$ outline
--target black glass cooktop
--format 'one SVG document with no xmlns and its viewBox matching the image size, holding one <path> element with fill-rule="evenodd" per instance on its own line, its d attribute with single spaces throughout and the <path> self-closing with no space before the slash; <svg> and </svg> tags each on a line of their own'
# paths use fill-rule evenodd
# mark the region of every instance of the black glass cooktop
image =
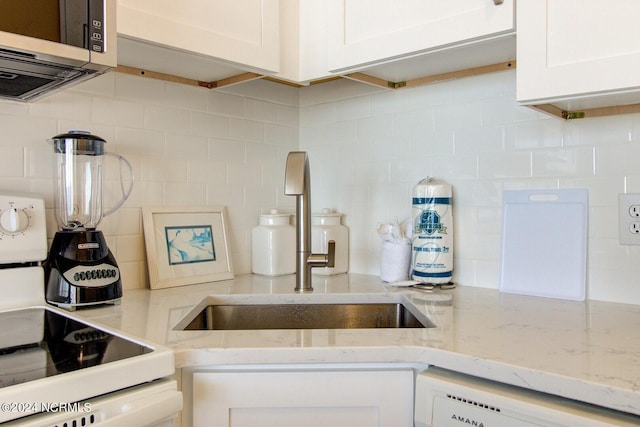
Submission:
<svg viewBox="0 0 640 427">
<path fill-rule="evenodd" d="M 0 388 L 105 364 L 151 353 L 153 349 L 139 344 L 43 308 L 31 308 L 0 313 Z"/>
</svg>

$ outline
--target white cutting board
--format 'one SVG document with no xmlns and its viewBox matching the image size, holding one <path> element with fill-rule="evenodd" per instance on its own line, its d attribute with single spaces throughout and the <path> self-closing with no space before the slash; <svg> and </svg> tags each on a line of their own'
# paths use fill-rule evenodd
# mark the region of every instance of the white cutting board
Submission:
<svg viewBox="0 0 640 427">
<path fill-rule="evenodd" d="M 501 277 L 500 290 L 504 292 L 581 301 L 585 300 L 588 214 L 588 191 L 584 189 L 564 189 L 560 190 L 504 190 L 503 195 L 503 215 Z"/>
</svg>

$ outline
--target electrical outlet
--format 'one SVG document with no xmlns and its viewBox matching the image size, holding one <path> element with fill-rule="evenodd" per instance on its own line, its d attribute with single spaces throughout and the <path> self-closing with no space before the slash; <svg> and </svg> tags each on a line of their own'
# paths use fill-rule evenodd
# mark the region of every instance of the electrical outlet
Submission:
<svg viewBox="0 0 640 427">
<path fill-rule="evenodd" d="M 640 245 L 640 194 L 619 194 L 619 240 L 620 244 L 629 245 Z"/>
</svg>

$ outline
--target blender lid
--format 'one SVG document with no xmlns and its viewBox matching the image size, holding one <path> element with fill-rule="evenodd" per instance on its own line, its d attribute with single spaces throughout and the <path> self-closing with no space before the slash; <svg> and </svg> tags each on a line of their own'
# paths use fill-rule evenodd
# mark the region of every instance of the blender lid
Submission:
<svg viewBox="0 0 640 427">
<path fill-rule="evenodd" d="M 71 130 L 67 133 L 58 135 L 53 137 L 54 147 L 56 153 L 68 153 L 90 155 L 104 155 L 104 146 L 106 140 L 87 131 L 77 130 Z"/>
<path fill-rule="evenodd" d="M 86 139 L 102 141 L 103 143 L 107 141 L 100 137 L 99 136 L 93 135 L 88 131 L 80 130 L 71 130 L 66 133 L 58 135 L 53 137 L 52 139 Z"/>
</svg>

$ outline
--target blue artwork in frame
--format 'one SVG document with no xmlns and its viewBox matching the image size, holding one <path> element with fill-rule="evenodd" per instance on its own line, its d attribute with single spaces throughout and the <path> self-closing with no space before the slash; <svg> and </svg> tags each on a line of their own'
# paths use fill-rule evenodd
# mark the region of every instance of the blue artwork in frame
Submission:
<svg viewBox="0 0 640 427">
<path fill-rule="evenodd" d="M 165 226 L 165 232 L 166 242 L 168 253 L 168 259 L 169 265 L 175 265 L 208 262 L 212 262 L 216 261 L 216 256 L 212 230 L 211 225 L 198 225 L 194 226 Z"/>
</svg>

